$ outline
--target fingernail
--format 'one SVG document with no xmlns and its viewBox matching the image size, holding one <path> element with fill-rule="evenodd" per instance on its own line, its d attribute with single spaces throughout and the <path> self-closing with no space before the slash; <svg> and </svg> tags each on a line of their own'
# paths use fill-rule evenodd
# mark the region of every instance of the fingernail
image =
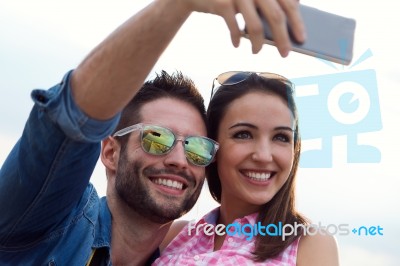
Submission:
<svg viewBox="0 0 400 266">
<path fill-rule="evenodd" d="M 280 52 L 281 56 L 285 58 L 286 57 L 287 57 L 290 51 L 290 48 L 286 47 L 285 47 L 281 49 L 280 48 Z"/>
</svg>

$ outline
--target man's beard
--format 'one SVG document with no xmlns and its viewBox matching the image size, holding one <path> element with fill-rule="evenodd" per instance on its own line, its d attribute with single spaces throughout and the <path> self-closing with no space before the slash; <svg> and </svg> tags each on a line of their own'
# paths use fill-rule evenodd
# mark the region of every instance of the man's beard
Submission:
<svg viewBox="0 0 400 266">
<path fill-rule="evenodd" d="M 141 176 L 140 174 L 141 164 L 140 160 L 132 163 L 127 160 L 126 152 L 122 152 L 117 170 L 115 188 L 118 195 L 132 210 L 155 223 L 163 224 L 179 218 L 190 210 L 196 202 L 200 194 L 204 180 L 201 181 L 192 195 L 187 195 L 185 199 L 179 204 L 174 204 L 176 197 L 171 196 L 171 201 L 168 203 L 168 196 L 164 195 L 163 196 L 159 195 L 156 197 L 163 197 L 163 201 L 167 201 L 165 203 L 156 202 L 158 200 L 151 195 L 149 189 L 145 184 L 144 178 L 153 174 L 164 173 L 178 174 L 187 180 L 189 187 L 193 187 L 196 182 L 194 177 L 185 175 L 184 173 L 178 173 L 172 170 L 164 169 L 146 168 Z"/>
</svg>

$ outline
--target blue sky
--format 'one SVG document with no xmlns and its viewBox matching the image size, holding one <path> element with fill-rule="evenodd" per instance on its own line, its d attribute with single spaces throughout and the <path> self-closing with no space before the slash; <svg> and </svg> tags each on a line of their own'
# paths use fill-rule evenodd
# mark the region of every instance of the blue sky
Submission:
<svg viewBox="0 0 400 266">
<path fill-rule="evenodd" d="M 251 55 L 249 41 L 243 39 L 240 48 L 236 49 L 231 46 L 228 32 L 224 23 L 220 18 L 204 14 L 194 14 L 187 22 L 156 65 L 154 71 L 165 69 L 169 71 L 180 70 L 194 79 L 208 103 L 212 80 L 220 73 L 231 70 L 243 70 L 275 72 L 294 79 L 303 79 L 308 87 L 298 86 L 298 93 L 311 86 L 320 86 L 329 76 L 338 84 L 331 87 L 332 91 L 351 84 L 355 88 L 354 101 L 343 98 L 341 104 L 330 98 L 333 94 L 318 97 L 310 104 L 315 107 L 314 114 L 327 109 L 336 121 L 346 116 L 337 106 L 344 106 L 349 114 L 367 101 L 367 107 L 374 108 L 374 115 L 368 117 L 363 127 L 348 127 L 348 132 L 338 134 L 335 128 L 327 130 L 317 122 L 312 123 L 300 115 L 300 119 L 304 121 L 303 132 L 320 134 L 321 138 L 304 140 L 304 150 L 318 150 L 330 142 L 332 149 L 321 149 L 329 152 L 331 167 L 301 168 L 297 180 L 297 200 L 299 210 L 316 222 L 324 225 L 337 224 L 348 224 L 350 228 L 364 226 L 383 226 L 383 236 L 337 236 L 343 265 L 397 265 L 400 260 L 396 247 L 400 234 L 397 224 L 400 214 L 394 202 L 400 202 L 397 157 L 400 146 L 397 140 L 399 127 L 397 123 L 400 112 L 399 95 L 400 71 L 398 67 L 400 40 L 391 30 L 394 25 L 400 25 L 400 19 L 391 1 L 385 0 L 378 3 L 363 1 L 323 1 L 309 0 L 302 3 L 330 12 L 353 18 L 357 20 L 353 64 L 348 66 L 328 65 L 311 57 L 293 53 L 286 59 L 281 59 L 274 47 L 266 45 L 259 55 Z M 95 1 L 5 0 L 0 3 L 0 91 L 0 165 L 20 135 L 32 104 L 29 94 L 33 88 L 47 88 L 58 82 L 66 71 L 75 67 L 93 47 L 108 35 L 112 30 L 150 1 L 116 1 L 105 0 Z M 216 205 L 205 190 L 198 203 L 184 219 L 197 219 Z M 94 173 L 92 180 L 101 195 L 105 195 L 105 178 L 104 169 L 100 163 Z M 369 57 L 358 64 L 354 64 L 366 52 L 370 53 Z M 350 143 L 369 146 L 373 149 L 360 149 Z M 351 153 L 362 162 L 352 162 Z M 365 94 L 357 94 L 358 87 Z M 379 8 L 382 12 L 374 12 Z"/>
</svg>

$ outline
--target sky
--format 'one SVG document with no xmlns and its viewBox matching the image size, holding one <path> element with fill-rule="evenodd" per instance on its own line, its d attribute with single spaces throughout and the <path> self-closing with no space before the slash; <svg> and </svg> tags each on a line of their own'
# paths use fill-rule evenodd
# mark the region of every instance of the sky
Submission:
<svg viewBox="0 0 400 266">
<path fill-rule="evenodd" d="M 329 1 L 303 0 L 303 4 L 357 20 L 353 62 L 348 66 L 327 63 L 312 57 L 292 52 L 287 59 L 280 58 L 274 46 L 265 45 L 259 54 L 253 55 L 248 41 L 243 39 L 239 48 L 232 47 L 226 26 L 221 18 L 205 14 L 195 13 L 191 16 L 162 56 L 150 75 L 163 69 L 170 72 L 180 70 L 193 79 L 208 104 L 212 81 L 220 73 L 232 70 L 264 71 L 278 73 L 295 81 L 303 141 L 302 163 L 297 178 L 297 208 L 315 223 L 326 226 L 333 234 L 340 225 L 350 229 L 369 228 L 382 228 L 383 235 L 361 234 L 336 235 L 342 265 L 398 265 L 400 258 L 397 247 L 400 231 L 397 226 L 400 214 L 395 204 L 400 201 L 400 195 L 397 191 L 400 186 L 397 158 L 400 145 L 397 140 L 400 106 L 397 101 L 399 97 L 400 70 L 398 66 L 400 39 L 392 30 L 395 25 L 400 25 L 400 19 L 392 1 L 382 0 L 378 5 L 376 1 L 346 0 Z M 71 0 L 50 1 L 2 0 L 0 7 L 0 166 L 19 137 L 32 105 L 29 92 L 35 88 L 48 88 L 59 82 L 67 71 L 76 67 L 93 48 L 119 25 L 151 1 Z M 195 208 L 182 219 L 197 219 L 217 205 L 205 188 Z M 99 163 L 95 170 L 92 179 L 100 195 L 105 195 L 106 185 L 104 167 Z M 313 89 L 316 93 L 304 96 Z"/>
</svg>

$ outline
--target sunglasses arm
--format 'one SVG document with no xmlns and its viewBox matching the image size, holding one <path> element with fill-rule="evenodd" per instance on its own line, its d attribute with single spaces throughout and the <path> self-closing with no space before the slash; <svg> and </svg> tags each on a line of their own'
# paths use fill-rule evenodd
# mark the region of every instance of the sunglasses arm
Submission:
<svg viewBox="0 0 400 266">
<path fill-rule="evenodd" d="M 130 126 L 122 129 L 113 134 L 113 137 L 120 137 L 132 132 L 136 130 L 138 130 L 142 128 L 142 124 L 136 124 L 131 126 Z"/>
</svg>

